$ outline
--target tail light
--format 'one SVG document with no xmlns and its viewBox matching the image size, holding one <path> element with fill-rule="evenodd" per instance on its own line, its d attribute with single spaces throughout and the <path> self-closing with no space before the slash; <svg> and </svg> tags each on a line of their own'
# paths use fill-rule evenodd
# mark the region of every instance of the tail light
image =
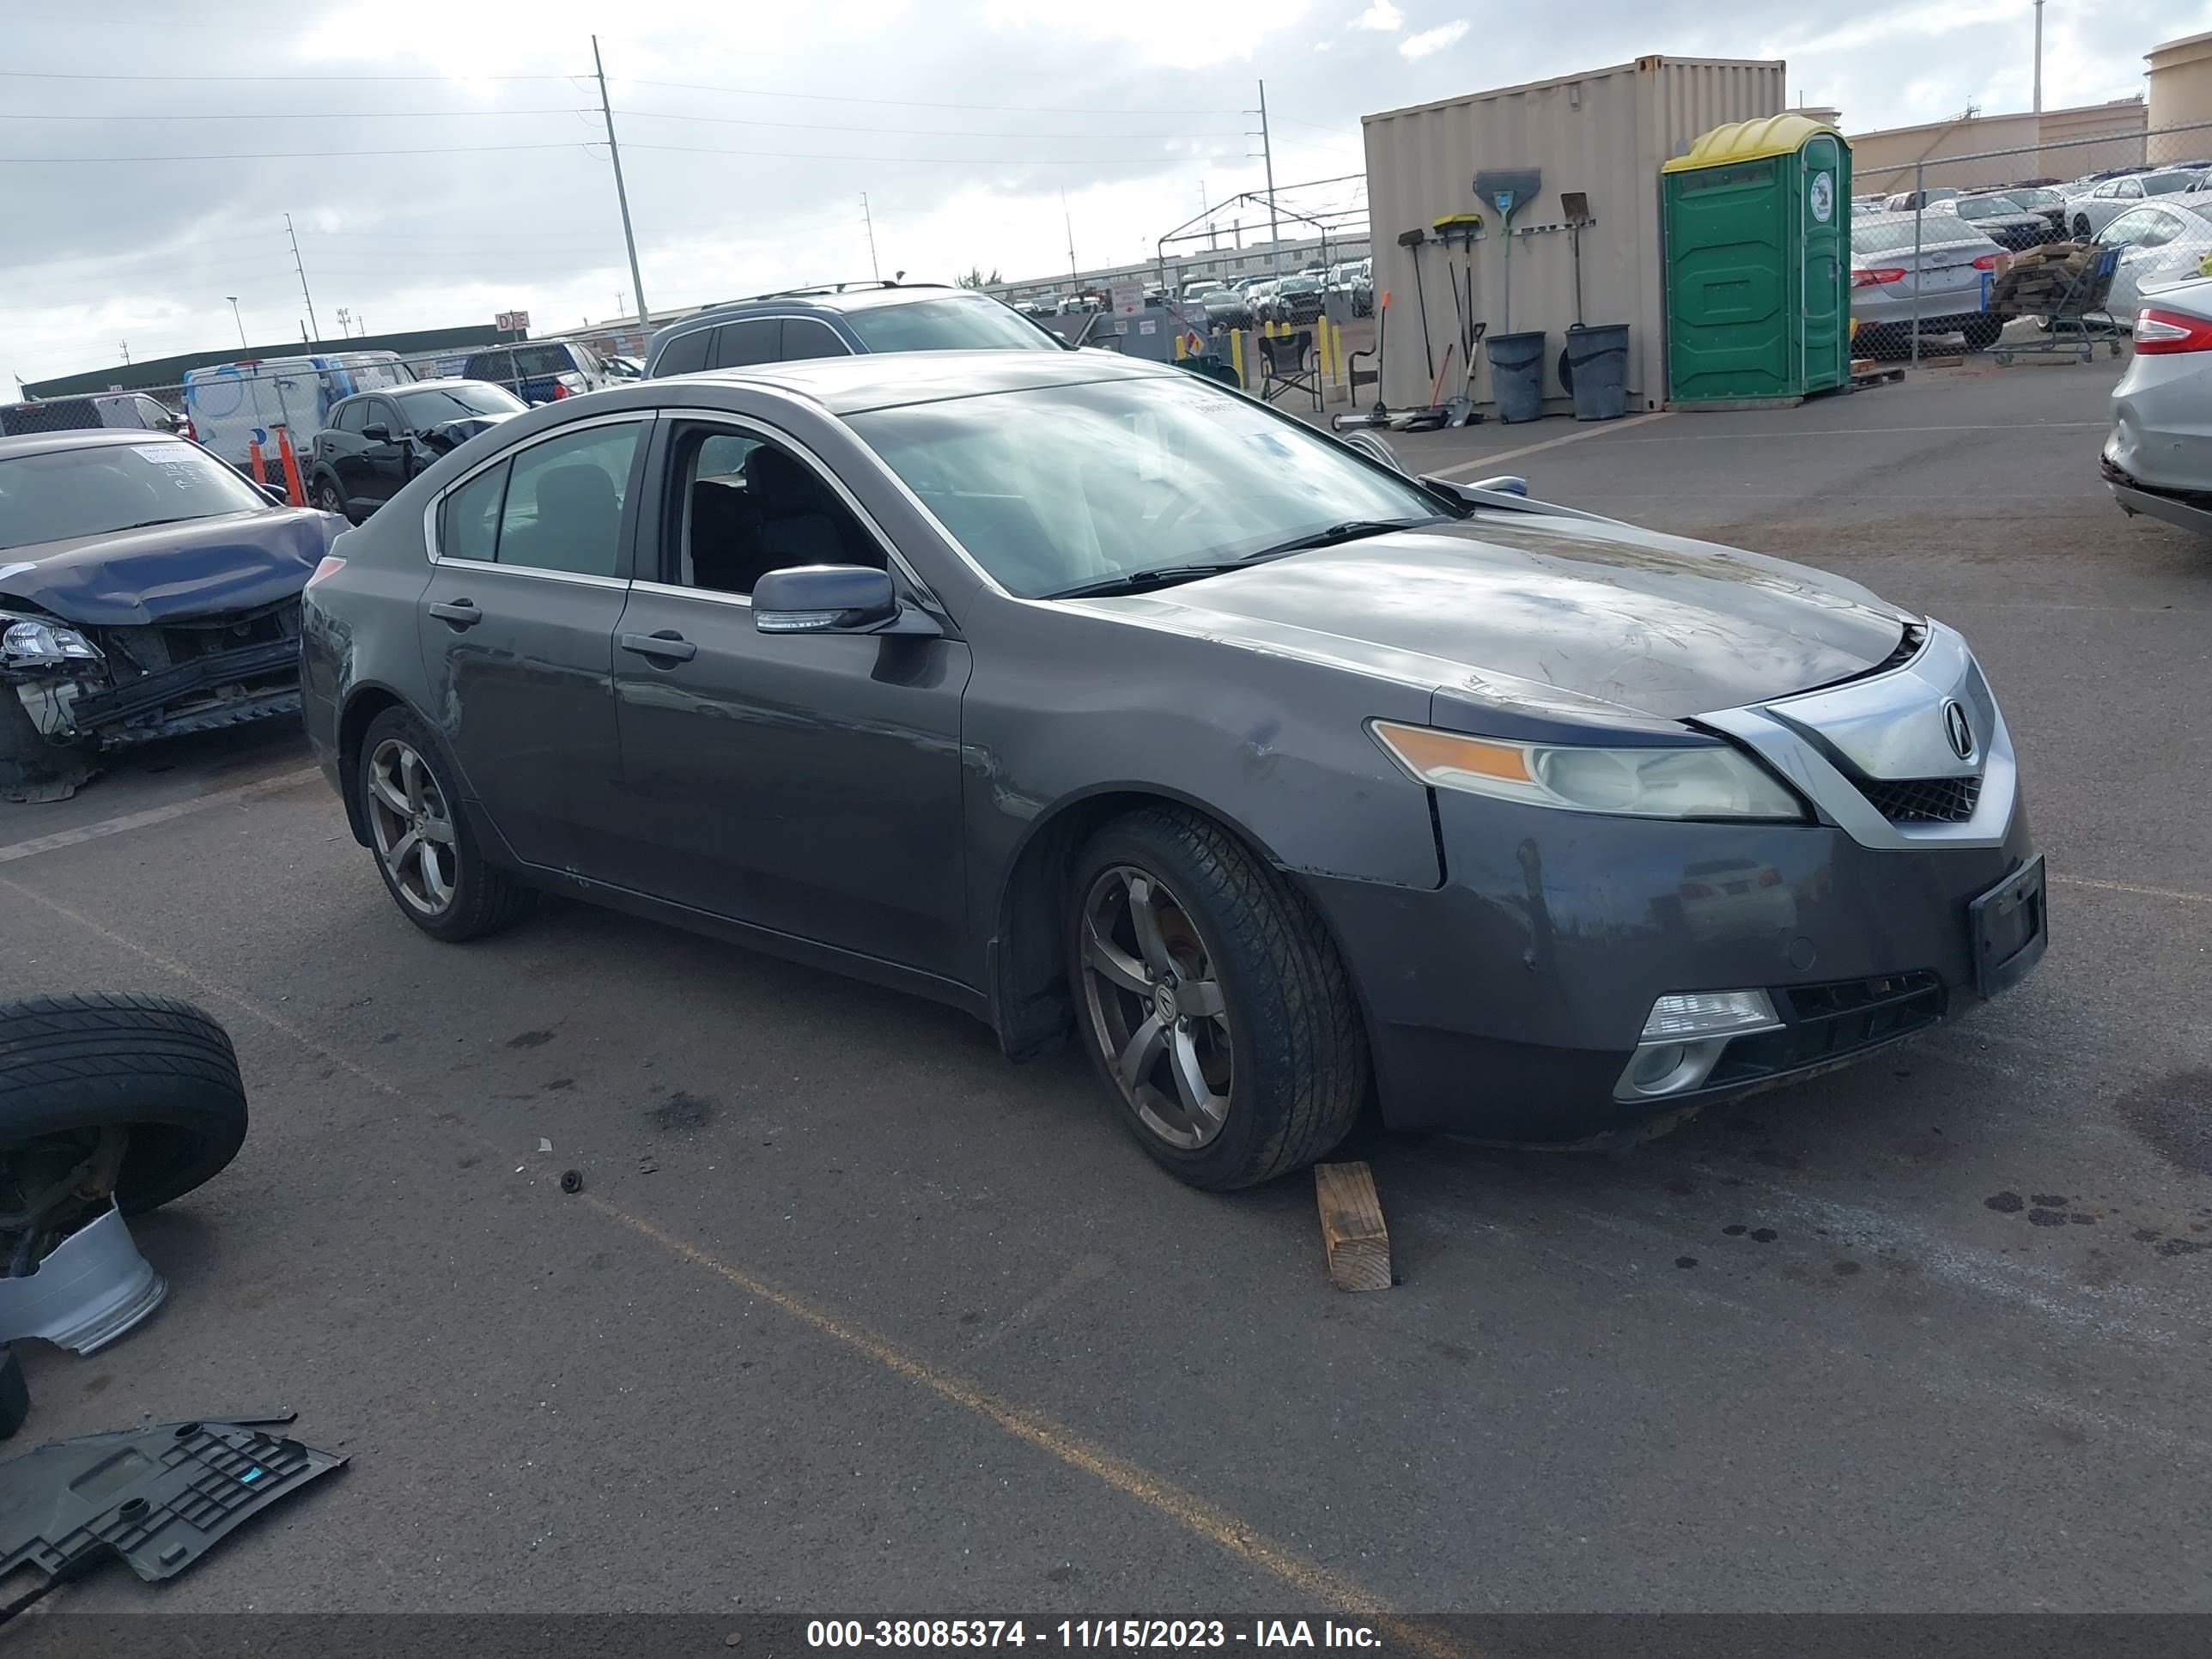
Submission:
<svg viewBox="0 0 2212 1659">
<path fill-rule="evenodd" d="M 2166 355 L 2212 349 L 2212 321 L 2180 312 L 2147 307 L 2138 313 L 2133 330 L 2134 346 L 2137 355 Z"/>
<path fill-rule="evenodd" d="M 188 416 L 182 421 L 179 428 L 180 434 L 189 441 L 198 442 L 198 438 L 195 424 Z"/>
<path fill-rule="evenodd" d="M 1851 274 L 1852 287 L 1869 287 L 1899 282 L 1907 274 L 1905 268 L 1879 268 L 1855 269 Z"/>
<path fill-rule="evenodd" d="M 1758 884 L 1762 887 L 1772 887 L 1781 884 L 1781 876 L 1778 870 L 1771 866 L 1761 868 L 1758 878 Z"/>
<path fill-rule="evenodd" d="M 554 396 L 556 399 L 581 393 L 588 388 L 582 375 L 574 373 L 562 373 L 554 377 Z"/>
<path fill-rule="evenodd" d="M 1984 271 L 2002 271 L 2009 258 L 2002 252 L 1977 258 L 1972 263 L 1975 269 Z"/>
<path fill-rule="evenodd" d="M 325 554 L 304 586 L 307 589 L 311 589 L 343 568 L 347 562 L 344 557 Z"/>
</svg>

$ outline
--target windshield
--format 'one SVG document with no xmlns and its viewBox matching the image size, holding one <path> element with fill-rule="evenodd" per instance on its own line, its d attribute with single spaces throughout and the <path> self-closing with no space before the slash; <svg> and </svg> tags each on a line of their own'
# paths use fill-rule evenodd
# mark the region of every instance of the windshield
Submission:
<svg viewBox="0 0 2212 1659">
<path fill-rule="evenodd" d="M 2018 213 L 2022 210 L 2019 204 L 2011 197 L 2001 193 L 1960 198 L 1955 204 L 1955 211 L 1972 221 L 2000 215 Z"/>
<path fill-rule="evenodd" d="M 513 414 L 524 411 L 528 406 L 501 386 L 479 382 L 459 386 L 436 388 L 406 393 L 397 398 L 402 413 L 410 429 L 420 431 L 447 422 L 472 416 Z"/>
<path fill-rule="evenodd" d="M 1432 520 L 1446 514 L 1441 503 L 1408 481 L 1289 420 L 1190 375 L 1026 390 L 881 410 L 849 416 L 849 423 L 1002 586 L 1032 599 L 1117 575 L 1190 564 L 1228 562 L 1351 520 Z"/>
<path fill-rule="evenodd" d="M 2030 210 L 2060 204 L 2064 199 L 2063 193 L 2054 189 L 2037 187 L 2017 189 L 2010 192 L 2011 198 Z"/>
<path fill-rule="evenodd" d="M 846 314 L 846 322 L 869 350 L 876 352 L 981 349 L 1043 349 L 1060 347 L 1059 339 L 996 301 L 980 297 L 951 297 L 853 309 Z"/>
<path fill-rule="evenodd" d="M 193 445 L 179 441 L 149 441 L 141 444 L 100 445 L 0 459 L 0 548 L 15 548 L 162 523 L 267 508 L 270 502 L 233 469 Z"/>
</svg>

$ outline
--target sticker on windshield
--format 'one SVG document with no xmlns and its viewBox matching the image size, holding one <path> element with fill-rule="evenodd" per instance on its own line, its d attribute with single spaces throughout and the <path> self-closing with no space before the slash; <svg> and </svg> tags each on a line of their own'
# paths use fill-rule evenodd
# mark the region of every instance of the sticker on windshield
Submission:
<svg viewBox="0 0 2212 1659">
<path fill-rule="evenodd" d="M 196 481 L 188 451 L 181 446 L 130 445 L 133 453 L 149 464 L 161 470 L 167 482 L 182 490 L 194 488 Z"/>
<path fill-rule="evenodd" d="M 1824 170 L 1814 174 L 1808 189 L 1808 201 L 1814 220 L 1824 224 L 1831 220 L 1833 203 L 1833 182 L 1832 173 Z"/>
</svg>

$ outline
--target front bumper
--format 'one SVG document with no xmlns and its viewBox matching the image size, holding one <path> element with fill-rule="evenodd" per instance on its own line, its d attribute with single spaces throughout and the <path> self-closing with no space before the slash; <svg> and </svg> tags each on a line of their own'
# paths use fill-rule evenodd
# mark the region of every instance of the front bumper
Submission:
<svg viewBox="0 0 2212 1659">
<path fill-rule="evenodd" d="M 1691 823 L 1571 813 L 1439 790 L 1432 798 L 1446 883 L 1431 891 L 1311 875 L 1304 884 L 1343 951 L 1364 1002 L 1382 1113 L 1394 1127 L 1449 1129 L 1505 1141 L 1567 1145 L 1640 1129 L 1655 1118 L 1845 1063 L 1966 1012 L 2034 964 L 2048 936 L 2039 911 L 2032 942 L 1997 974 L 1975 937 L 1974 902 L 2035 857 L 2005 726 L 1962 642 L 1938 624 L 1919 655 L 1890 672 L 1702 722 L 1756 750 L 1813 801 L 1820 821 L 1803 824 Z M 1732 1039 L 1701 1087 L 1625 1101 L 1615 1095 L 1656 999 L 1678 993 L 1764 990 L 1781 1027 Z M 1960 817 L 1916 819 L 1897 780 L 1943 781 L 1917 730 L 1923 712 L 1942 748 L 1946 698 L 1966 708 L 1977 744 L 1978 793 Z"/>
<path fill-rule="evenodd" d="M 9 671 L 0 693 L 19 697 L 40 735 L 56 746 L 94 744 L 105 749 L 297 713 L 299 640 L 289 635 L 200 656 L 157 672 L 118 679 L 107 664 L 64 665 L 56 669 Z"/>
</svg>

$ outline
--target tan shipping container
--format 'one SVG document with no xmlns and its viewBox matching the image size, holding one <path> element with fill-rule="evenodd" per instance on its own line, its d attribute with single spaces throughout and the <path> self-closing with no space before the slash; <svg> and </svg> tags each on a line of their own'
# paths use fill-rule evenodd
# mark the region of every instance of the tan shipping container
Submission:
<svg viewBox="0 0 2212 1659">
<path fill-rule="evenodd" d="M 1399 234 L 1450 214 L 1481 211 L 1486 239 L 1474 246 L 1474 314 L 1495 334 L 1546 330 L 1544 384 L 1547 412 L 1568 408 L 1557 378 L 1558 358 L 1576 314 L 1571 239 L 1565 229 L 1521 231 L 1563 222 L 1562 191 L 1584 192 L 1592 223 L 1580 234 L 1582 319 L 1590 325 L 1627 323 L 1632 327 L 1626 374 L 1631 411 L 1660 407 L 1666 395 L 1660 167 L 1713 126 L 1778 114 L 1787 106 L 1784 62 L 1680 59 L 1653 55 L 1626 64 L 1363 118 L 1376 293 L 1392 294 L 1382 389 L 1393 407 L 1428 404 L 1433 378 L 1425 356 L 1413 251 L 1398 244 Z M 1465 292 L 1462 256 L 1431 243 L 1419 252 L 1431 352 L 1438 369 L 1459 335 L 1452 280 Z M 1505 313 L 1505 245 L 1495 207 L 1476 200 L 1473 181 L 1476 171 L 1534 167 L 1542 173 L 1538 196 L 1512 216 L 1510 330 Z M 1437 398 L 1449 398 L 1464 385 L 1464 368 L 1455 349 Z M 1478 346 L 1475 398 L 1490 398 L 1488 363 Z"/>
</svg>

